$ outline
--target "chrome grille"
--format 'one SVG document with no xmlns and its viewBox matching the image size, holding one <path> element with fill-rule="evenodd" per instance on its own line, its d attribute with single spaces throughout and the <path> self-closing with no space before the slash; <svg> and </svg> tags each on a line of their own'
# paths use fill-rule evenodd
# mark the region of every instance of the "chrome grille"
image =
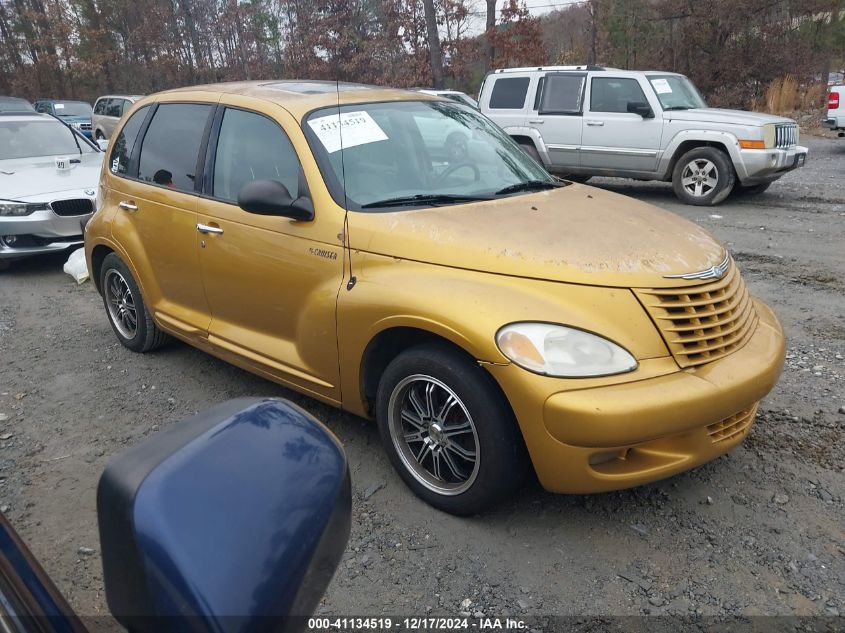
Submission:
<svg viewBox="0 0 845 633">
<path fill-rule="evenodd" d="M 50 205 L 55 214 L 61 216 L 75 216 L 88 214 L 93 211 L 93 202 L 89 199 L 84 198 L 82 199 L 73 199 L 54 201 Z"/>
<path fill-rule="evenodd" d="M 787 124 L 777 124 L 775 127 L 775 148 L 787 148 L 795 146 L 797 143 L 798 136 L 797 131 L 797 125 L 793 123 Z"/>
<path fill-rule="evenodd" d="M 725 356 L 743 346 L 753 334 L 758 319 L 744 282 L 732 259 L 725 276 L 719 280 L 682 288 L 650 289 L 635 290 L 636 295 L 654 320 L 673 356 L 681 367 L 689 367 L 703 364 Z"/>
<path fill-rule="evenodd" d="M 92 124 L 90 123 L 81 123 L 80 125 L 80 129 L 83 130 L 91 130 L 92 128 Z"/>
<path fill-rule="evenodd" d="M 718 443 L 731 440 L 743 434 L 750 426 L 754 419 L 758 406 L 758 402 L 750 407 L 718 422 L 707 426 L 707 431 L 713 443 Z"/>
</svg>

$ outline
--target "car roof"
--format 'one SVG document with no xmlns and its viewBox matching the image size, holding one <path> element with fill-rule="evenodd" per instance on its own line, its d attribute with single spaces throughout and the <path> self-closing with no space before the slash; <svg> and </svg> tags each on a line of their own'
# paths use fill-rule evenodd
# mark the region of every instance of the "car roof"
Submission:
<svg viewBox="0 0 845 633">
<path fill-rule="evenodd" d="M 213 101 L 223 95 L 241 95 L 280 105 L 297 118 L 301 118 L 314 109 L 330 106 L 386 101 L 441 100 L 437 96 L 406 90 L 352 83 L 314 80 L 265 80 L 222 83 L 179 88 L 152 95 L 147 99 L 152 102 L 158 101 L 162 95 L 172 95 L 206 93 L 208 101 Z"/>
<path fill-rule="evenodd" d="M 135 95 L 117 94 L 112 95 L 103 95 L 97 98 L 96 101 L 103 100 L 101 99 L 116 98 L 129 99 L 135 101 L 139 100 L 146 95 Z"/>
<path fill-rule="evenodd" d="M 37 99 L 34 103 L 79 103 L 89 105 L 86 101 L 70 99 Z"/>
<path fill-rule="evenodd" d="M 34 107 L 26 100 L 18 97 L 4 96 L 0 95 L 0 113 L 7 112 L 30 112 L 34 111 Z"/>
<path fill-rule="evenodd" d="M 497 69 L 490 73 L 496 75 L 500 74 L 517 73 L 544 72 L 564 72 L 568 71 L 579 72 L 587 72 L 591 71 L 599 73 L 606 71 L 629 76 L 642 75 L 659 75 L 663 76 L 676 75 L 680 76 L 680 73 L 676 73 L 671 71 L 649 70 L 629 70 L 609 67 L 605 67 L 589 65 L 574 65 L 572 66 L 541 66 Z"/>
</svg>

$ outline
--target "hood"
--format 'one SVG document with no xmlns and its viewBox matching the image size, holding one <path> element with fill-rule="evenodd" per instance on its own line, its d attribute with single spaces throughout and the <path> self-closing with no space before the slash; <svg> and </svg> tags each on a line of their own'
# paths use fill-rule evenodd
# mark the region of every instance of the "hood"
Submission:
<svg viewBox="0 0 845 633">
<path fill-rule="evenodd" d="M 646 288 L 690 285 L 690 281 L 665 279 L 665 275 L 682 274 L 704 270 L 722 261 L 726 250 L 701 227 L 669 212 L 624 196 L 582 185 L 571 185 L 558 189 L 486 202 L 383 213 L 349 213 L 350 243 L 354 249 L 403 259 L 506 275 L 591 285 Z"/>
<path fill-rule="evenodd" d="M 58 115 L 60 119 L 64 122 L 69 123 L 90 123 L 92 119 L 90 115 Z"/>
<path fill-rule="evenodd" d="M 769 114 L 736 110 L 713 108 L 701 108 L 697 109 L 670 111 L 664 113 L 664 118 L 672 120 L 706 122 L 752 126 L 761 126 L 768 123 L 796 123 L 791 119 Z"/>
<path fill-rule="evenodd" d="M 57 170 L 55 163 L 55 156 L 7 160 L 0 160 L 0 198 L 31 201 L 49 200 L 50 195 L 57 192 L 80 189 L 97 189 L 104 153 L 98 152 L 80 155 L 70 155 L 70 158 L 79 158 L 81 162 L 77 164 L 72 164 L 69 170 Z"/>
</svg>

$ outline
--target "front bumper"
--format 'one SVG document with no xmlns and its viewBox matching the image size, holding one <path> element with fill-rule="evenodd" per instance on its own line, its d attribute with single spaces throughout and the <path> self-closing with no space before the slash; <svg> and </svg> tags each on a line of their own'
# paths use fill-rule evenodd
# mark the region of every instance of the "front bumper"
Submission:
<svg viewBox="0 0 845 633">
<path fill-rule="evenodd" d="M 739 151 L 740 159 L 735 167 L 741 183 L 745 185 L 761 184 L 774 181 L 786 173 L 804 165 L 808 151 L 807 147 L 797 145 L 786 149 L 748 149 Z"/>
<path fill-rule="evenodd" d="M 26 216 L 0 216 L 0 259 L 15 259 L 59 251 L 82 245 L 84 228 L 93 213 L 71 216 L 60 216 L 51 210 L 35 212 Z M 13 235 L 14 241 L 6 238 Z"/>
<path fill-rule="evenodd" d="M 735 447 L 747 436 L 759 401 L 770 391 L 779 377 L 785 354 L 785 341 L 781 327 L 773 313 L 765 304 L 754 301 L 760 320 L 754 335 L 740 350 L 709 364 L 637 381 L 548 394 L 538 393 L 535 376 L 513 365 L 488 367 L 511 402 L 540 481 L 547 490 L 564 493 L 591 493 L 625 488 L 661 479 L 705 463 Z"/>
</svg>

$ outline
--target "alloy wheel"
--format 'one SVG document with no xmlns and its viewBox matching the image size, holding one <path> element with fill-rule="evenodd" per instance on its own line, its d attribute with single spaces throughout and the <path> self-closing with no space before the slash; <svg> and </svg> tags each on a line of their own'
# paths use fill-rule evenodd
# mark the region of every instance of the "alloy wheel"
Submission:
<svg viewBox="0 0 845 633">
<path fill-rule="evenodd" d="M 713 189 L 715 189 L 719 181 L 719 174 L 716 165 L 711 161 L 705 158 L 699 158 L 691 161 L 685 166 L 681 176 L 681 182 L 683 187 L 691 196 L 698 197 L 704 197 L 710 194 Z"/>
<path fill-rule="evenodd" d="M 477 477 L 480 463 L 480 445 L 474 421 L 460 398 L 444 383 L 431 376 L 416 374 L 407 377 L 400 381 L 392 391 L 388 404 L 389 428 L 391 439 L 404 465 L 414 478 L 427 488 L 439 494 L 448 495 L 458 495 L 470 488 Z"/>
<path fill-rule="evenodd" d="M 113 268 L 106 272 L 104 287 L 109 316 L 116 328 L 123 337 L 130 340 L 136 336 L 138 327 L 136 304 L 130 288 L 122 274 Z"/>
</svg>

